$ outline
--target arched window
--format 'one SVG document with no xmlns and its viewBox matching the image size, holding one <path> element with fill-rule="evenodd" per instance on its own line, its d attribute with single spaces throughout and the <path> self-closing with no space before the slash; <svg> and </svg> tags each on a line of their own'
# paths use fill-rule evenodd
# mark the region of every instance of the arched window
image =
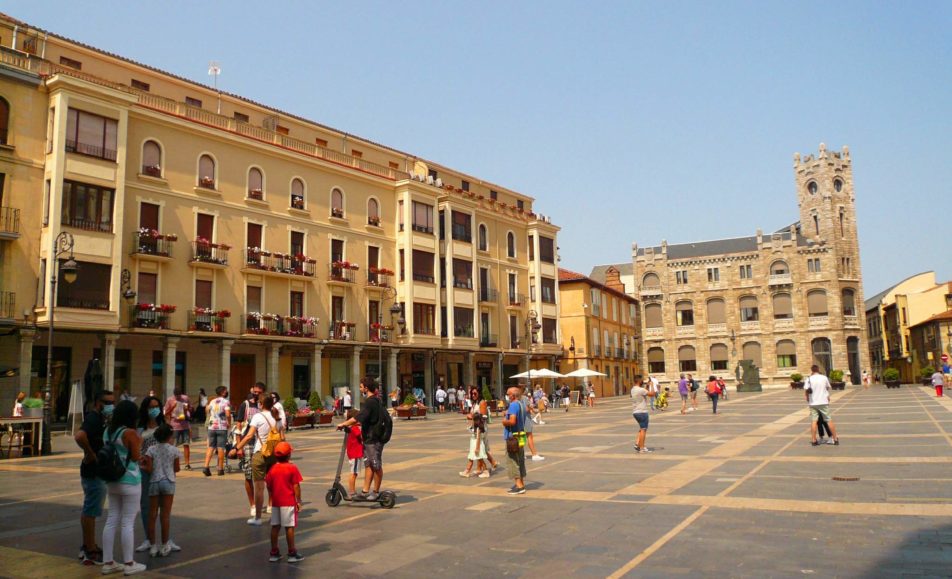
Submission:
<svg viewBox="0 0 952 579">
<path fill-rule="evenodd" d="M 487 228 L 485 224 L 480 224 L 478 227 L 478 249 L 484 251 L 488 251 L 488 235 Z"/>
<path fill-rule="evenodd" d="M 262 172 L 259 168 L 253 167 L 249 169 L 248 176 L 248 190 L 247 195 L 249 199 L 263 200 L 264 194 L 263 186 L 264 177 Z"/>
<path fill-rule="evenodd" d="M 657 347 L 649 348 L 647 352 L 648 366 L 649 373 L 665 373 L 665 364 L 664 349 Z"/>
<path fill-rule="evenodd" d="M 725 301 L 721 298 L 714 298 L 707 301 L 707 320 L 708 324 L 726 324 L 726 314 Z"/>
<path fill-rule="evenodd" d="M 779 260 L 772 263 L 770 267 L 770 275 L 783 275 L 791 273 L 786 262 L 782 260 Z"/>
<path fill-rule="evenodd" d="M 693 309 L 693 304 L 689 301 L 680 301 L 676 303 L 676 322 L 677 326 L 694 326 Z"/>
<path fill-rule="evenodd" d="M 141 170 L 142 174 L 154 177 L 161 177 L 162 173 L 162 157 L 161 148 L 157 142 L 153 140 L 148 140 L 143 143 L 142 160 L 142 166 Z"/>
<path fill-rule="evenodd" d="M 209 189 L 215 189 L 216 185 L 216 164 L 214 159 L 208 154 L 202 154 L 199 161 L 198 186 Z"/>
<path fill-rule="evenodd" d="M 336 188 L 331 191 L 331 217 L 344 218 L 344 194 L 340 189 Z"/>
<path fill-rule="evenodd" d="M 723 370 L 728 370 L 728 364 L 729 360 L 728 355 L 728 348 L 726 344 L 713 344 L 710 348 L 710 357 L 711 369 L 712 371 Z"/>
<path fill-rule="evenodd" d="M 772 296 L 772 306 L 774 319 L 789 319 L 793 318 L 792 299 L 790 293 L 777 293 Z"/>
<path fill-rule="evenodd" d="M 507 237 L 507 256 L 511 258 L 516 258 L 516 246 L 515 237 L 512 232 L 508 232 Z"/>
<path fill-rule="evenodd" d="M 742 322 L 759 321 L 759 315 L 758 302 L 756 296 L 745 296 L 740 298 L 739 304 L 740 310 L 740 318 Z"/>
<path fill-rule="evenodd" d="M 643 277 L 642 284 L 643 289 L 659 289 L 661 286 L 660 279 L 658 275 L 654 273 L 648 273 Z"/>
<path fill-rule="evenodd" d="M 810 181 L 807 185 L 807 191 L 812 195 L 816 194 L 818 190 L 818 186 L 816 182 L 814 181 Z"/>
<path fill-rule="evenodd" d="M 820 367 L 820 372 L 824 374 L 828 374 L 832 368 L 832 354 L 831 341 L 827 338 L 814 338 L 811 343 L 811 347 L 813 358 L 813 363 Z"/>
<path fill-rule="evenodd" d="M 844 289 L 842 292 L 842 310 L 844 316 L 856 316 L 855 293 L 852 289 Z"/>
<path fill-rule="evenodd" d="M 791 340 L 779 340 L 776 345 L 777 365 L 778 369 L 793 369 L 797 367 L 796 348 L 795 342 Z"/>
<path fill-rule="evenodd" d="M 835 191 L 837 192 L 841 192 L 843 187 L 843 182 L 841 179 L 837 178 L 833 180 L 833 186 Z"/>
<path fill-rule="evenodd" d="M 811 317 L 820 317 L 828 315 L 827 295 L 825 291 L 817 289 L 819 290 L 811 290 L 807 295 L 808 315 Z"/>
<path fill-rule="evenodd" d="M 644 312 L 645 328 L 659 328 L 663 326 L 662 315 L 662 308 L 661 304 L 653 303 L 644 305 Z"/>
<path fill-rule="evenodd" d="M 368 201 L 367 211 L 368 213 L 368 224 L 378 226 L 380 225 L 379 202 L 374 198 L 370 198 Z"/>
<path fill-rule="evenodd" d="M 10 113 L 10 107 L 8 102 L 0 97 L 0 144 L 6 145 L 8 142 L 9 121 Z"/>
<path fill-rule="evenodd" d="M 697 369 L 695 348 L 692 346 L 681 346 L 678 350 L 679 372 L 695 372 Z"/>
<path fill-rule="evenodd" d="M 759 368 L 762 367 L 762 362 L 761 345 L 757 342 L 748 342 L 742 345 L 742 359 L 751 360 L 755 366 Z"/>
<path fill-rule="evenodd" d="M 297 177 L 291 180 L 290 199 L 290 206 L 293 208 L 303 210 L 305 207 L 305 185 L 303 181 Z"/>
</svg>

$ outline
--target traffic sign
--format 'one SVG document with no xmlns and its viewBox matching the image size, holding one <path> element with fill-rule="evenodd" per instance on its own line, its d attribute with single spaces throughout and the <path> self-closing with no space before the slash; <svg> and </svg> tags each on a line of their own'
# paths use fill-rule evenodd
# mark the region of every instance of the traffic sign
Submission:
<svg viewBox="0 0 952 579">
<path fill-rule="evenodd" d="M 940 357 L 940 359 L 944 362 L 948 362 L 949 360 L 949 355 L 943 353 Z"/>
</svg>

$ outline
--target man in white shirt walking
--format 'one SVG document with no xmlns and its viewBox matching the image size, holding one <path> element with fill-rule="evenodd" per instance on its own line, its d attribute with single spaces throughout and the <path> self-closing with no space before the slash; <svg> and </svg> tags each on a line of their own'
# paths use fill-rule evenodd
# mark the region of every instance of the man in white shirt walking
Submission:
<svg viewBox="0 0 952 579">
<path fill-rule="evenodd" d="M 817 365 L 812 365 L 811 374 L 807 379 L 805 386 L 805 396 L 810 409 L 812 442 L 812 446 L 820 446 L 817 439 L 818 423 L 819 417 L 822 416 L 829 428 L 834 445 L 839 445 L 839 439 L 829 411 L 830 393 L 832 389 L 829 379 L 825 375 L 821 374 Z"/>
</svg>

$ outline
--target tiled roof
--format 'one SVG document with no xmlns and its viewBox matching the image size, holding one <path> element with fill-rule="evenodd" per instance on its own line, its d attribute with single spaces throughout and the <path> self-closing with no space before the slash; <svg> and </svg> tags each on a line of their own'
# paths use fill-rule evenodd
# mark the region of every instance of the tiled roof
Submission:
<svg viewBox="0 0 952 579">
<path fill-rule="evenodd" d="M 579 281 L 587 279 L 583 274 L 562 268 L 559 268 L 558 273 L 560 282 L 567 281 Z"/>
<path fill-rule="evenodd" d="M 566 283 L 581 282 L 586 283 L 591 286 L 598 288 L 624 299 L 632 303 L 638 303 L 635 298 L 625 293 L 609 287 L 598 281 L 574 271 L 559 268 L 559 280 L 560 284 Z"/>
<path fill-rule="evenodd" d="M 935 315 L 919 323 L 910 327 L 912 328 L 931 323 L 937 321 L 952 321 L 952 309 L 943 312 Z"/>
</svg>

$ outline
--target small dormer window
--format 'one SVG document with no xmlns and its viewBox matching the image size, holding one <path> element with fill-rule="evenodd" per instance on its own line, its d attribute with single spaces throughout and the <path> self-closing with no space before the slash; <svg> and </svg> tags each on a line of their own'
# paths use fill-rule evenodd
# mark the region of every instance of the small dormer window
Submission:
<svg viewBox="0 0 952 579">
<path fill-rule="evenodd" d="M 817 183 L 814 181 L 812 181 L 807 184 L 807 188 L 808 192 L 812 195 L 816 194 L 818 189 Z"/>
</svg>

